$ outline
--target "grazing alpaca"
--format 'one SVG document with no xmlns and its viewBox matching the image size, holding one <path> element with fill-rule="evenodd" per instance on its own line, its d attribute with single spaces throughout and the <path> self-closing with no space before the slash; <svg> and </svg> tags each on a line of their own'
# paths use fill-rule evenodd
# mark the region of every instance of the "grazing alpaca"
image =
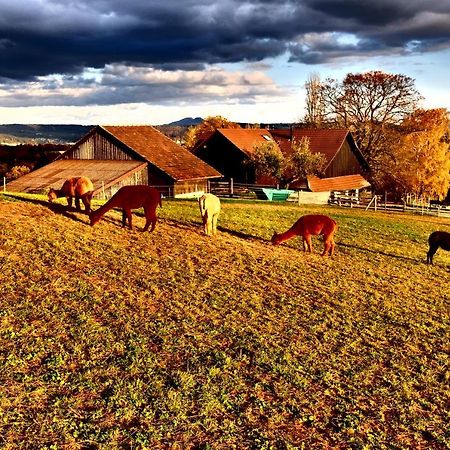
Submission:
<svg viewBox="0 0 450 450">
<path fill-rule="evenodd" d="M 312 252 L 311 235 L 322 235 L 324 242 L 324 249 L 322 256 L 329 254 L 332 257 L 335 245 L 334 235 L 338 228 L 336 222 L 328 216 L 322 215 L 306 215 L 299 218 L 290 229 L 283 233 L 273 235 L 271 241 L 273 245 L 277 245 L 296 236 L 302 236 L 304 251 Z"/>
<path fill-rule="evenodd" d="M 122 208 L 122 226 L 126 226 L 126 219 L 128 219 L 128 224 L 130 231 L 132 228 L 132 215 L 131 210 L 143 207 L 146 220 L 145 226 L 142 231 L 147 231 L 151 223 L 151 232 L 154 230 L 157 219 L 156 214 L 156 209 L 158 205 L 162 206 L 160 191 L 147 185 L 131 185 L 122 187 L 115 193 L 111 199 L 98 209 L 90 214 L 90 225 L 92 226 L 96 224 L 106 212 L 113 208 Z"/>
<path fill-rule="evenodd" d="M 208 193 L 203 195 L 199 198 L 199 205 L 203 223 L 204 231 L 207 235 L 216 234 L 217 230 L 217 222 L 221 207 L 219 198 L 212 194 Z"/>
<path fill-rule="evenodd" d="M 431 233 L 428 240 L 429 246 L 429 250 L 427 253 L 427 264 L 433 264 L 433 257 L 440 246 L 443 250 L 450 251 L 450 233 L 442 231 L 436 231 Z"/>
<path fill-rule="evenodd" d="M 90 179 L 83 176 L 66 179 L 61 189 L 57 190 L 51 188 L 48 193 L 48 200 L 51 204 L 56 198 L 66 197 L 70 209 L 72 206 L 72 199 L 75 198 L 75 203 L 77 211 L 81 211 L 80 200 L 81 199 L 85 207 L 86 214 L 89 214 L 91 210 L 91 203 L 94 187 Z"/>
</svg>

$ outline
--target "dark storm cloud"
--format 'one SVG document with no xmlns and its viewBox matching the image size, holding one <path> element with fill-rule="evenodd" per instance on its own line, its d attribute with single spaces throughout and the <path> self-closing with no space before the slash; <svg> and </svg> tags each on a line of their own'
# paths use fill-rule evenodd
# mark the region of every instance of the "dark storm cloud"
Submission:
<svg viewBox="0 0 450 450">
<path fill-rule="evenodd" d="M 235 0 L 209 1 L 170 0 L 165 2 L 142 0 L 127 2 L 120 0 L 102 0 L 67 2 L 60 0 L 17 0 L 13 2 L 0 0 L 0 77 L 25 80 L 54 73 L 76 74 L 86 67 L 101 68 L 111 63 L 144 64 L 173 69 L 200 68 L 208 64 L 247 61 L 259 61 L 288 52 L 291 60 L 309 64 L 320 63 L 348 56 L 394 53 L 406 51 L 427 51 L 450 45 L 450 6 L 448 1 L 385 0 L 362 1 L 358 0 L 250 1 L 243 2 Z M 357 40 L 350 45 L 339 40 L 340 33 L 355 35 Z"/>
</svg>

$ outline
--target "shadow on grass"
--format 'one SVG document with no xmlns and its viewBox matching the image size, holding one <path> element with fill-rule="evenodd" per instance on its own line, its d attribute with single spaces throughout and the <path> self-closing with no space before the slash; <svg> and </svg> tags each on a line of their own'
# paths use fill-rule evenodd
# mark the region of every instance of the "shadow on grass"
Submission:
<svg viewBox="0 0 450 450">
<path fill-rule="evenodd" d="M 200 222 L 184 222 L 172 219 L 160 219 L 169 225 L 181 229 L 190 230 L 195 232 L 196 230 L 200 235 L 204 235 L 203 226 Z M 254 235 L 241 232 L 226 228 L 222 226 L 218 226 L 217 231 L 242 239 L 250 241 L 258 241 L 263 243 L 267 243 L 271 244 L 270 240 L 265 239 Z"/>
<path fill-rule="evenodd" d="M 416 258 L 409 257 L 401 255 L 386 252 L 372 249 L 355 245 L 347 244 L 340 242 L 336 242 L 336 248 L 342 247 L 344 248 L 353 249 L 364 252 L 369 253 L 380 255 L 388 257 L 402 260 L 410 262 L 422 262 Z M 424 252 L 424 262 L 426 257 L 426 252 Z"/>
<path fill-rule="evenodd" d="M 20 197 L 20 201 L 22 201 L 38 205 L 43 206 L 47 208 L 53 212 L 59 214 L 72 220 L 81 223 L 86 224 L 86 222 L 82 220 L 75 214 L 69 211 L 77 212 L 78 214 L 82 214 L 88 217 L 85 211 L 78 211 L 74 208 L 70 208 L 61 204 L 48 202 L 48 201 L 24 197 Z M 9 197 L 16 200 L 19 198 L 11 194 L 11 196 L 6 193 L 5 192 L 4 196 Z"/>
</svg>

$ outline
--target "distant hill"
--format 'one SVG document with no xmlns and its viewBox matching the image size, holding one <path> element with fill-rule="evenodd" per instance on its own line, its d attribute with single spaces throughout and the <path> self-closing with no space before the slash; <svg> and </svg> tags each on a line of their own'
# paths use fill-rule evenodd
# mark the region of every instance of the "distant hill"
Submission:
<svg viewBox="0 0 450 450">
<path fill-rule="evenodd" d="M 172 126 L 183 126 L 181 127 L 193 126 L 197 125 L 203 122 L 203 118 L 199 117 L 195 118 L 189 117 L 187 117 L 171 123 L 165 125 Z"/>
<path fill-rule="evenodd" d="M 73 143 L 77 141 L 87 133 L 93 126 L 91 125 L 40 125 L 32 124 L 28 125 L 20 124 L 10 124 L 6 125 L 0 125 L 0 144 L 7 144 L 14 145 L 22 143 L 44 144 L 49 143 L 64 144 Z"/>
</svg>

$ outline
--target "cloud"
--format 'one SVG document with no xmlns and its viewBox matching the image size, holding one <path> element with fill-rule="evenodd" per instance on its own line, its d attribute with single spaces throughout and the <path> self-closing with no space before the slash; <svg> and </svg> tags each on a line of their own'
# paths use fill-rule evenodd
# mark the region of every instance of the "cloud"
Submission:
<svg viewBox="0 0 450 450">
<path fill-rule="evenodd" d="M 141 0 L 126 2 L 119 0 L 80 0 L 76 2 L 67 2 L 60 0 L 17 0 L 13 2 L 2 2 L 0 8 L 0 76 L 21 80 L 58 73 L 71 74 L 81 73 L 86 67 L 101 68 L 109 64 L 123 63 L 131 66 L 145 64 L 166 69 L 200 68 L 213 64 L 247 61 L 256 62 L 288 52 L 292 61 L 307 63 L 327 62 L 337 58 L 377 53 L 411 51 L 410 42 L 416 42 L 415 51 L 426 51 L 450 46 L 450 3 L 439 0 L 420 1 L 416 0 L 375 0 L 371 2 L 356 0 L 334 0 L 272 1 L 250 0 L 243 2 L 236 0 L 172 0 L 168 2 Z M 335 35 L 353 34 L 359 45 L 336 46 Z M 329 45 L 304 45 L 311 35 L 330 37 Z"/>
<path fill-rule="evenodd" d="M 16 0 L 9 2 L 0 0 L 0 105 L 13 107 L 36 105 L 101 105 L 143 102 L 166 105 L 189 103 L 195 95 L 196 101 L 208 103 L 218 99 L 225 103 L 252 104 L 262 99 L 279 98 L 287 94 L 267 75 L 271 60 L 281 56 L 291 62 L 312 65 L 384 55 L 402 55 L 436 51 L 450 48 L 450 2 L 439 0 L 375 0 L 368 2 L 357 0 L 220 0 L 172 0 L 164 2 L 153 0 L 79 0 L 72 2 L 61 0 Z M 240 62 L 250 72 L 227 70 L 223 68 Z"/>
<path fill-rule="evenodd" d="M 70 105 L 75 106 L 144 103 L 167 105 L 189 103 L 194 96 L 198 102 L 207 104 L 219 101 L 224 103 L 243 104 L 253 103 L 259 99 L 279 98 L 289 94 L 282 90 L 266 75 L 262 71 L 240 72 L 233 72 L 211 67 L 198 71 L 167 71 L 146 66 L 132 67 L 122 64 L 107 65 L 103 70 L 87 71 L 80 75 L 72 76 L 49 76 L 26 82 L 12 82 L 5 79 L 0 84 L 0 102 L 2 106 L 17 107 L 25 104 L 29 106 L 55 106 Z"/>
</svg>

